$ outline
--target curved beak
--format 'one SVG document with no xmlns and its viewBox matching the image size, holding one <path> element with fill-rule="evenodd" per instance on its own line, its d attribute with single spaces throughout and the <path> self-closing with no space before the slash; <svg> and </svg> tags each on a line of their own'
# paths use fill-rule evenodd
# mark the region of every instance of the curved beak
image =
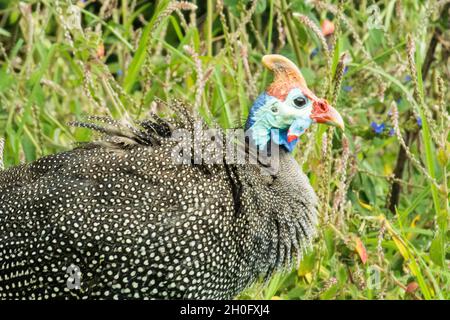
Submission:
<svg viewBox="0 0 450 320">
<path fill-rule="evenodd" d="M 329 125 L 335 126 L 343 130 L 344 130 L 345 126 L 344 122 L 341 116 L 336 109 L 331 106 L 325 101 L 319 101 L 313 107 L 311 115 L 311 119 L 318 123 L 323 123 Z"/>
</svg>

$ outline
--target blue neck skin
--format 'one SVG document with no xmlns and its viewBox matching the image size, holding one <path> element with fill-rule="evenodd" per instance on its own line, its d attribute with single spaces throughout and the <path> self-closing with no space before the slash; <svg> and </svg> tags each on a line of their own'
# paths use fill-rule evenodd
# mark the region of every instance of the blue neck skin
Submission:
<svg viewBox="0 0 450 320">
<path fill-rule="evenodd" d="M 269 99 L 276 99 L 264 92 L 256 99 L 249 113 L 245 126 L 245 131 L 251 130 L 250 135 L 253 139 L 256 145 L 261 148 L 265 148 L 271 140 L 277 144 L 283 147 L 286 151 L 291 152 L 293 151 L 298 141 L 298 138 L 296 138 L 290 142 L 288 142 L 287 137 L 289 128 L 280 129 L 272 128 L 268 127 L 264 121 L 260 121 L 257 125 L 256 123 L 255 114 L 261 107 L 265 106 Z M 252 131 L 257 129 L 260 133 L 258 136 Z M 264 138 L 261 137 L 261 130 L 263 133 Z"/>
</svg>

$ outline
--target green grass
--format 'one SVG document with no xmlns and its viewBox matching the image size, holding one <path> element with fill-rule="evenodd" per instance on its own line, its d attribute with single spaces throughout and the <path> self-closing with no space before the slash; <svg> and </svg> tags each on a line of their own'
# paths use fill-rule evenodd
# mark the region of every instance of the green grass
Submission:
<svg viewBox="0 0 450 320">
<path fill-rule="evenodd" d="M 275 275 L 270 282 L 257 284 L 239 297 L 246 299 L 450 299 L 449 198 L 449 163 L 450 158 L 448 92 L 442 89 L 449 87 L 448 44 L 438 43 L 426 79 L 422 82 L 422 70 L 434 29 L 441 28 L 443 40 L 449 37 L 448 16 L 441 16 L 438 1 L 388 0 L 377 1 L 382 24 L 387 30 L 369 28 L 371 1 L 360 1 L 356 8 L 352 2 L 310 1 L 261 0 L 254 5 L 248 0 L 198 1 L 198 8 L 165 0 L 155 2 L 123 0 L 115 7 L 102 8 L 99 1 L 74 2 L 71 8 L 68 1 L 6 1 L 0 2 L 0 138 L 5 138 L 4 163 L 7 167 L 71 148 L 78 141 L 91 139 L 90 131 L 68 127 L 66 123 L 90 115 L 108 115 L 119 118 L 126 114 L 143 119 L 149 111 L 164 111 L 152 103 L 155 97 L 168 101 L 177 97 L 188 101 L 210 123 L 210 114 L 222 127 L 234 127 L 242 124 L 255 97 L 272 78 L 259 61 L 266 53 L 281 53 L 299 64 L 309 86 L 316 94 L 335 102 L 336 107 L 344 117 L 347 127 L 343 134 L 319 125 L 305 137 L 295 155 L 301 162 L 321 200 L 319 234 L 312 251 L 303 258 L 301 265 L 290 273 Z M 413 132 L 408 147 L 404 173 L 395 179 L 403 186 L 395 213 L 387 209 L 400 145 L 397 135 L 389 134 L 394 125 L 391 115 L 393 105 L 398 109 L 398 122 L 402 137 L 408 131 Z M 335 38 L 327 39 L 331 49 L 327 55 L 317 34 L 296 16 L 301 13 L 316 25 L 328 17 L 336 25 Z M 385 129 L 377 134 L 371 126 L 371 122 L 384 123 Z M 349 70 L 342 74 L 344 61 Z M 350 59 L 342 61 L 344 51 Z M 422 118 L 419 127 L 416 117 Z"/>
</svg>

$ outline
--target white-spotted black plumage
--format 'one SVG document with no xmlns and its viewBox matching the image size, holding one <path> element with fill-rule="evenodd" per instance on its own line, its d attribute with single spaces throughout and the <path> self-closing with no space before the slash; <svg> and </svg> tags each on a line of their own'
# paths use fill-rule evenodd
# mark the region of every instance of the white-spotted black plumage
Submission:
<svg viewBox="0 0 450 320">
<path fill-rule="evenodd" d="M 232 298 L 261 276 L 269 276 L 276 270 L 291 267 L 310 244 L 315 232 L 316 198 L 307 178 L 290 154 L 282 151 L 280 155 L 280 170 L 272 176 L 263 173 L 257 164 L 174 164 L 171 160 L 171 153 L 177 142 L 170 138 L 174 128 L 194 129 L 193 120 L 183 107 L 177 106 L 177 122 L 154 117 L 137 125 L 112 121 L 104 118 L 91 118 L 96 124 L 84 125 L 105 134 L 100 141 L 85 144 L 73 150 L 45 157 L 33 163 L 19 166 L 0 172 L 0 299 L 103 298 L 166 298 L 217 299 Z M 79 267 L 81 274 L 81 290 L 69 289 L 67 282 L 69 276 L 67 268 L 72 265 Z"/>
</svg>

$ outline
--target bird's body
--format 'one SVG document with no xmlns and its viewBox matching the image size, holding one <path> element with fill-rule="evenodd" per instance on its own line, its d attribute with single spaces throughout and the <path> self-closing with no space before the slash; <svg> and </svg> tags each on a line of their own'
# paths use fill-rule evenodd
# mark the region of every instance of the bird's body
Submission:
<svg viewBox="0 0 450 320">
<path fill-rule="evenodd" d="M 308 181 L 291 155 L 285 151 L 280 154 L 280 171 L 272 177 L 262 173 L 256 164 L 234 165 L 215 165 L 171 164 L 171 153 L 177 144 L 169 138 L 162 138 L 159 145 L 137 143 L 124 145 L 111 142 L 92 143 L 71 151 L 46 157 L 31 164 L 11 169 L 0 174 L 0 298 L 54 298 L 58 297 L 105 298 L 231 298 L 262 275 L 269 275 L 273 270 L 288 266 L 309 244 L 314 233 L 315 209 L 316 199 Z M 77 266 L 81 273 L 81 290 L 69 290 L 67 283 L 70 265 Z M 239 203 L 235 203 L 233 188 L 239 182 Z"/>
<path fill-rule="evenodd" d="M 155 298 L 230 299 L 261 277 L 269 277 L 274 271 L 292 267 L 310 245 L 315 232 L 317 198 L 307 178 L 290 153 L 297 139 L 291 135 L 302 131 L 319 115 L 326 121 L 333 121 L 324 103 L 308 92 L 306 96 L 291 97 L 299 109 L 291 108 L 284 99 L 266 99 L 254 108 L 276 113 L 272 118 L 261 112 L 254 112 L 248 129 L 257 131 L 262 140 L 251 136 L 255 142 L 273 139 L 271 130 L 264 139 L 264 123 L 284 130 L 277 143 L 282 146 L 277 154 L 278 169 L 269 174 L 261 163 L 198 163 L 192 160 L 180 165 L 173 157 L 179 141 L 173 137 L 175 131 L 180 129 L 195 135 L 194 120 L 178 105 L 178 122 L 156 118 L 133 125 L 109 122 L 102 126 L 86 125 L 105 134 L 102 139 L 62 153 L 45 157 L 33 163 L 19 166 L 0 172 L 0 299 L 34 298 L 38 299 L 61 298 Z M 273 62 L 283 70 L 288 70 L 283 57 L 272 56 Z M 292 129 L 287 131 L 286 123 L 292 123 Z M 257 145 L 256 149 L 260 151 L 267 145 Z M 258 113 L 265 117 L 262 123 Z"/>
</svg>

